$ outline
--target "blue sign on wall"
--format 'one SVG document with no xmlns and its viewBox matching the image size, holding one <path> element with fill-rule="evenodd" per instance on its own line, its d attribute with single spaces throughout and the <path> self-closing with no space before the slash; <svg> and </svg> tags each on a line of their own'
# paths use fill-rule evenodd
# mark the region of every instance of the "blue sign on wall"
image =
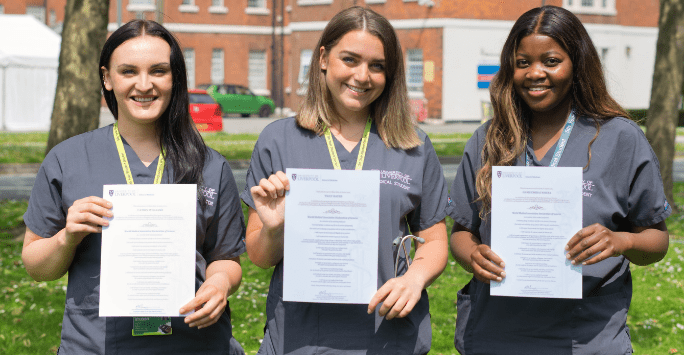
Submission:
<svg viewBox="0 0 684 355">
<path fill-rule="evenodd" d="M 478 85 L 477 83 L 479 89 L 488 89 L 491 81 L 500 68 L 499 65 L 478 65 L 477 75 Z"/>
</svg>

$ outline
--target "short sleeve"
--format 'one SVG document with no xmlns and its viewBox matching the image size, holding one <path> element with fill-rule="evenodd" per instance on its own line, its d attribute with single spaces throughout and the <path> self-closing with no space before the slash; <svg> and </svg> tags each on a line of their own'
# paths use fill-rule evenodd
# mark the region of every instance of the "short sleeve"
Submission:
<svg viewBox="0 0 684 355">
<path fill-rule="evenodd" d="M 427 229 L 442 220 L 446 217 L 447 197 L 447 188 L 442 168 L 430 139 L 426 135 L 422 149 L 425 157 L 421 185 L 421 191 L 420 202 L 416 209 L 407 215 L 407 219 L 410 228 L 413 232 Z"/>
<path fill-rule="evenodd" d="M 481 126 L 473 135 L 466 144 L 461 162 L 458 167 L 456 176 L 449 193 L 449 205 L 447 208 L 447 213 L 455 222 L 476 233 L 479 229 L 481 221 L 479 215 L 479 209 L 480 203 L 474 203 L 479 196 L 476 190 L 476 176 L 481 166 L 480 152 L 484 138 L 485 126 Z"/>
<path fill-rule="evenodd" d="M 51 237 L 65 227 L 66 223 L 66 215 L 63 208 L 62 189 L 62 173 L 61 168 L 54 148 L 45 158 L 38 172 L 32 189 L 28 207 L 24 217 L 24 221 L 26 225 L 33 233 L 44 238 Z"/>
<path fill-rule="evenodd" d="M 240 202 L 239 196 L 233 174 L 227 162 L 222 158 L 213 157 L 213 159 L 220 159 L 222 164 L 221 169 L 221 175 L 219 193 L 216 200 L 215 214 L 208 226 L 203 247 L 203 255 L 208 264 L 217 260 L 223 260 L 239 256 L 246 250 L 244 241 L 245 233 L 244 219 Z"/>
<path fill-rule="evenodd" d="M 635 139 L 633 155 L 626 164 L 633 164 L 632 170 L 633 176 L 630 185 L 628 201 L 628 210 L 627 218 L 632 225 L 641 227 L 653 225 L 663 221 L 671 214 L 672 209 L 665 197 L 663 185 L 658 160 L 646 138 L 641 130 L 637 130 Z"/>
<path fill-rule="evenodd" d="M 246 204 L 253 209 L 255 209 L 255 205 L 250 192 L 250 189 L 254 186 L 258 185 L 262 178 L 268 178 L 274 173 L 272 168 L 270 151 L 265 146 L 263 139 L 263 133 L 255 145 L 251 158 L 249 167 L 246 176 L 246 184 L 244 189 L 240 196 L 245 203 Z"/>
</svg>

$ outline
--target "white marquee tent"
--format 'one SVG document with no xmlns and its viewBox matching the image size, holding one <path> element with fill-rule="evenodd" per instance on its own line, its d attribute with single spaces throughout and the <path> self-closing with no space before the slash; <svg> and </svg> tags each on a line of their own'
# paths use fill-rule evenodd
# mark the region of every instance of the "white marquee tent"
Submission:
<svg viewBox="0 0 684 355">
<path fill-rule="evenodd" d="M 53 107 L 57 77 L 58 61 L 61 42 L 61 37 L 48 27 L 30 15 L 0 15 L 0 130 L 15 131 L 44 131 L 49 130 L 51 114 Z"/>
</svg>

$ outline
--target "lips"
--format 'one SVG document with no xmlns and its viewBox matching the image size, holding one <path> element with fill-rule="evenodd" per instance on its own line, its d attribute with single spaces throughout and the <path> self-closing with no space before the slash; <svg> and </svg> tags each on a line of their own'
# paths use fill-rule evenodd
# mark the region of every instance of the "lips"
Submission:
<svg viewBox="0 0 684 355">
<path fill-rule="evenodd" d="M 153 101 L 157 99 L 157 97 L 155 96 L 143 97 L 135 96 L 134 96 L 130 98 L 132 99 L 132 100 L 139 103 L 148 103 Z"/>
<path fill-rule="evenodd" d="M 370 89 L 365 89 L 352 86 L 348 84 L 345 84 L 347 88 L 348 88 L 352 91 L 359 94 L 367 92 Z"/>
</svg>

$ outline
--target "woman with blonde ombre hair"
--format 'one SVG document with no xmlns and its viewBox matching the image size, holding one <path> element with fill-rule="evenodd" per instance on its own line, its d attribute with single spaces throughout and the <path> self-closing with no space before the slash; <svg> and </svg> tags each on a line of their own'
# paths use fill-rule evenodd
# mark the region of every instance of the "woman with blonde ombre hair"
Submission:
<svg viewBox="0 0 684 355">
<path fill-rule="evenodd" d="M 441 167 L 428 137 L 413 125 L 409 110 L 402 51 L 394 30 L 386 19 L 368 8 L 352 7 L 337 14 L 324 29 L 311 60 L 307 98 L 297 117 L 279 120 L 264 128 L 255 147 L 247 176 L 247 187 L 240 196 L 250 208 L 246 243 L 250 259 L 261 268 L 275 267 L 271 281 L 267 302 L 265 336 L 258 354 L 315 354 L 325 352 L 340 354 L 426 354 L 431 348 L 431 330 L 428 299 L 425 288 L 437 278 L 446 266 L 447 247 L 445 223 L 447 192 Z M 289 190 L 289 181 L 284 172 L 288 168 L 334 169 L 380 170 L 380 198 L 377 291 L 368 305 L 291 302 L 283 301 L 283 266 L 285 193 Z M 414 262 L 409 265 L 393 241 L 410 233 L 423 239 L 417 246 Z M 398 255 L 400 259 L 395 276 L 395 259 Z"/>
</svg>

